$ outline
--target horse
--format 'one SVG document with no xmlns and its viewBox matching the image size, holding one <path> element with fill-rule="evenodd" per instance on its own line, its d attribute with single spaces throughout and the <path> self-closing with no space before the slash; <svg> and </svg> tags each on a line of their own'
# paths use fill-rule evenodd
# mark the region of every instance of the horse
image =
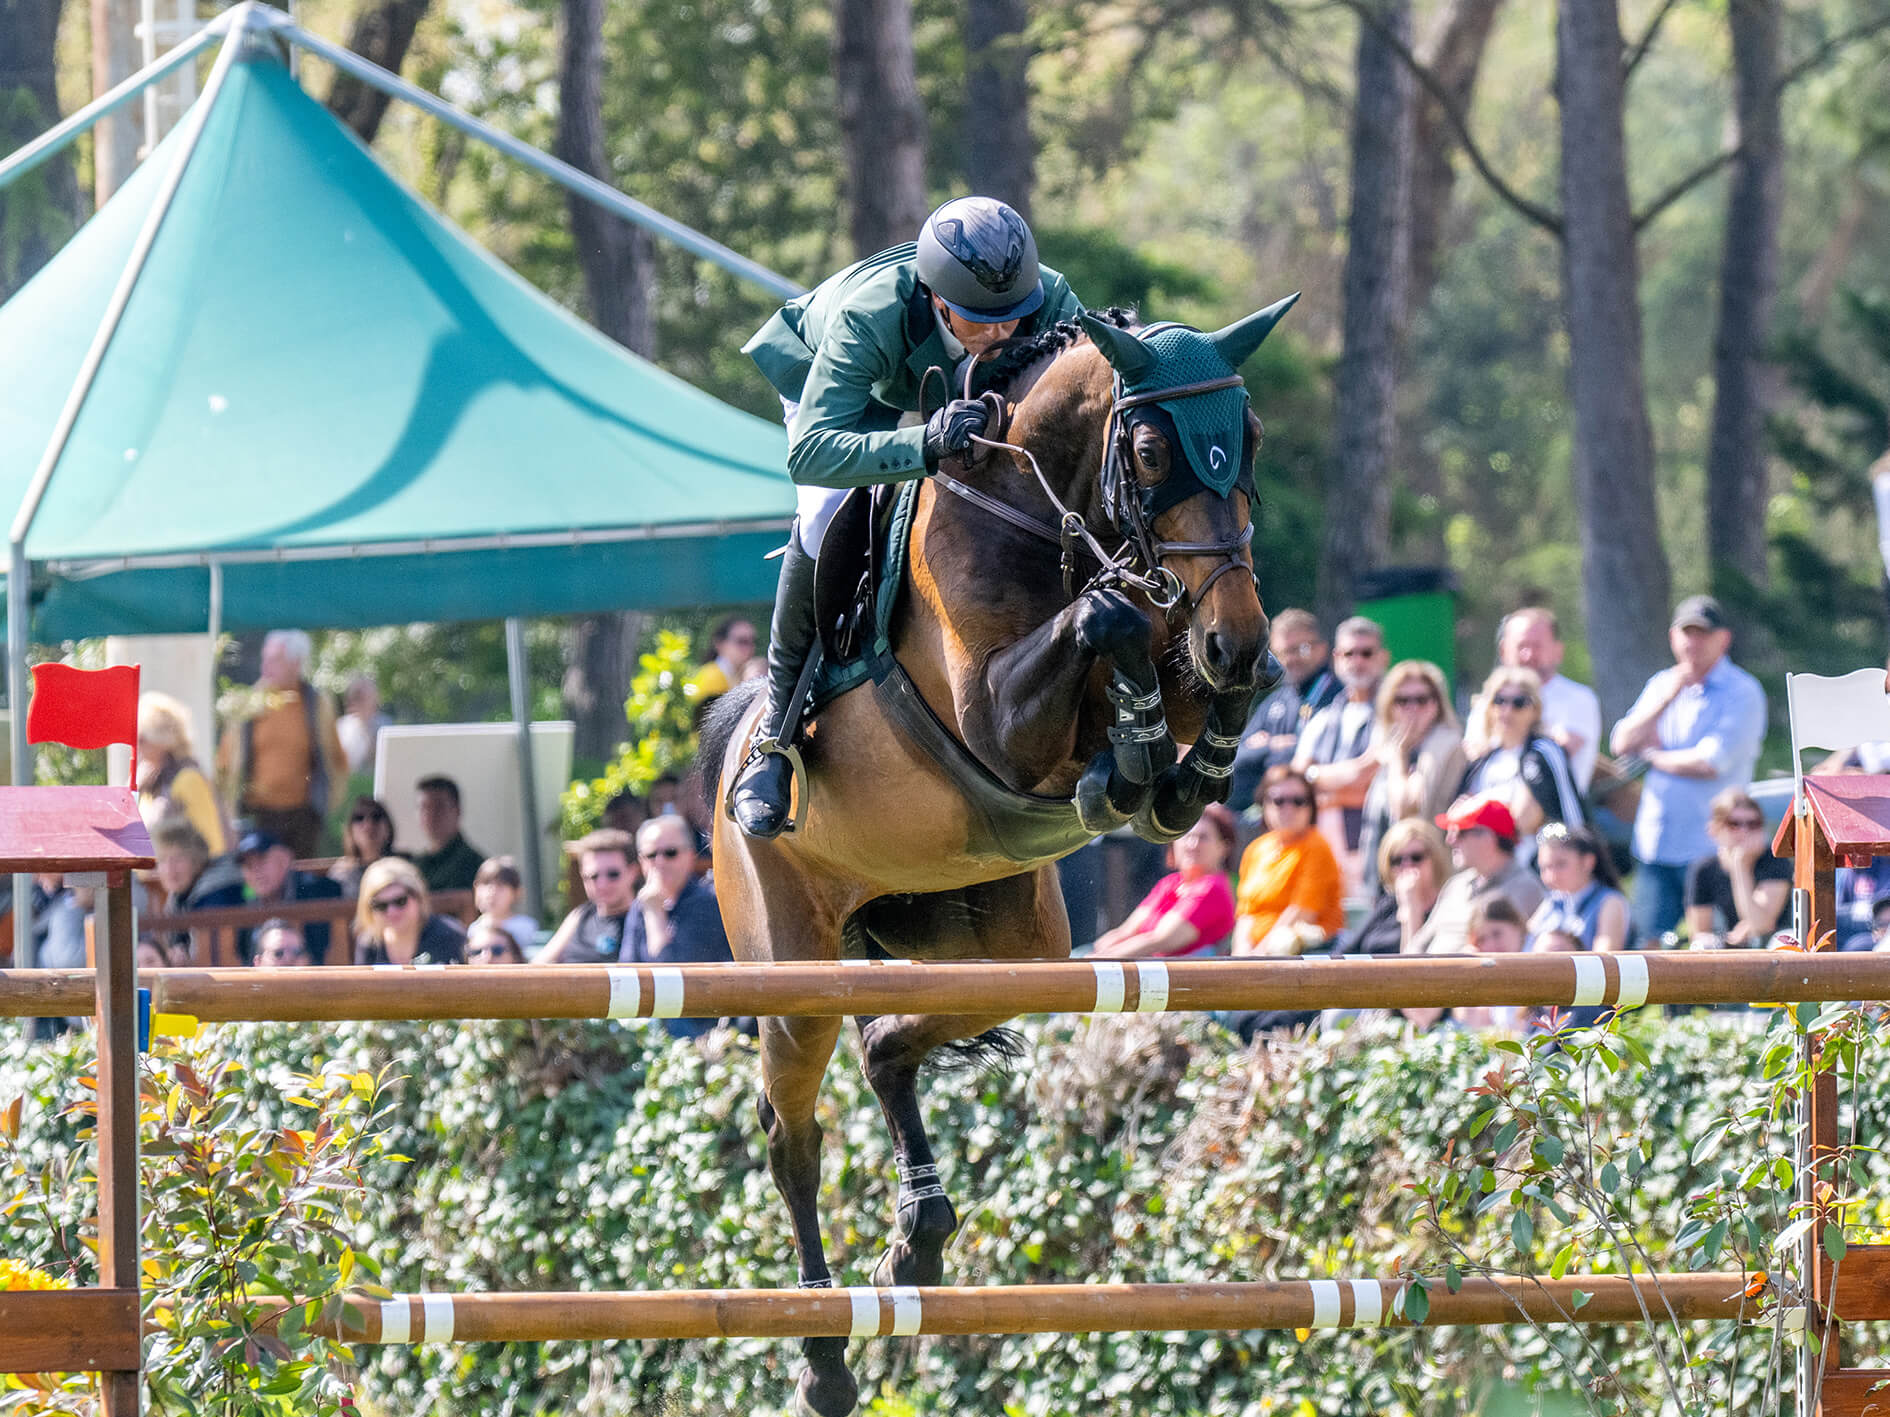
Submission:
<svg viewBox="0 0 1890 1417">
<path fill-rule="evenodd" d="M 1001 416 L 971 457 L 948 461 L 918 489 L 888 673 L 822 704 L 804 736 L 793 831 L 770 841 L 745 837 L 725 807 L 759 717 L 759 682 L 726 694 L 704 718 L 701 755 L 718 804 L 712 836 L 717 892 L 734 955 L 743 962 L 834 961 L 848 956 L 940 960 L 1066 959 L 1072 944 L 1054 861 L 1124 821 L 1151 840 L 1174 840 L 1221 797 L 1252 702 L 1278 678 L 1251 558 L 1252 462 L 1262 432 L 1236 372 L 1297 296 L 1210 335 L 1175 324 L 1133 329 L 1125 311 L 1059 326 L 999 355 L 987 398 Z M 1018 1054 L 1005 1018 L 910 1015 L 858 1019 L 864 1070 L 891 1130 L 899 1179 L 894 1240 L 872 1275 L 878 1285 L 938 1285 L 958 1217 L 940 1180 L 919 1107 L 919 1068 L 936 1050 L 973 1064 Z M 835 1018 L 762 1018 L 760 1111 L 771 1173 L 790 1217 L 802 1288 L 832 1286 L 816 1210 L 822 1147 L 815 1102 L 842 1024 Z M 815 1417 L 844 1417 L 858 1401 L 842 1338 L 804 1339 L 796 1408 Z"/>
</svg>

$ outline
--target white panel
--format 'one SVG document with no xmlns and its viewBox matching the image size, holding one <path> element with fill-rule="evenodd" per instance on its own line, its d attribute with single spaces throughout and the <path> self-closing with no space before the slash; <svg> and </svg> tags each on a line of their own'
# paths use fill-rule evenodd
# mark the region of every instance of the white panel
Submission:
<svg viewBox="0 0 1890 1417">
<path fill-rule="evenodd" d="M 851 1336 L 856 1337 L 871 1337 L 879 1334 L 880 1308 L 879 1290 L 871 1287 L 850 1287 L 846 1290 L 852 1306 Z"/>
<path fill-rule="evenodd" d="M 684 1001 L 684 981 L 680 970 L 673 967 L 657 967 L 652 969 L 653 997 L 652 1018 L 675 1018 L 680 1016 Z"/>
<path fill-rule="evenodd" d="M 453 1300 L 451 1294 L 425 1294 L 421 1296 L 423 1305 L 423 1326 L 420 1343 L 446 1343 L 452 1340 L 454 1328 Z"/>
<path fill-rule="evenodd" d="M 1355 1310 L 1354 1327 L 1381 1327 L 1384 1312 L 1382 1288 L 1377 1280 L 1354 1280 L 1350 1282 L 1353 1293 Z"/>
<path fill-rule="evenodd" d="M 380 1303 L 381 1327 L 381 1344 L 405 1344 L 411 1341 L 410 1306 L 407 1297 L 397 1297 Z"/>
<path fill-rule="evenodd" d="M 1575 1006 L 1600 1005 L 1605 999 L 1606 977 L 1603 961 L 1595 955 L 1576 954 L 1571 957 L 1575 973 L 1575 987 L 1571 1003 Z"/>
<path fill-rule="evenodd" d="M 921 1326 L 921 1303 L 919 1290 L 915 1287 L 897 1287 L 890 1290 L 893 1306 L 893 1318 L 892 1335 L 897 1336 L 912 1336 L 919 1333 Z"/>
<path fill-rule="evenodd" d="M 637 969 L 625 966 L 613 966 L 608 969 L 610 993 L 606 1016 L 611 1019 L 632 1018 L 637 1016 L 640 1000 L 640 985 Z"/>
<path fill-rule="evenodd" d="M 1126 994 L 1125 972 L 1121 963 L 1113 961 L 1093 961 L 1092 965 L 1096 978 L 1096 997 L 1094 1013 L 1122 1013 Z"/>
<path fill-rule="evenodd" d="M 1137 967 L 1139 990 L 1136 1013 L 1155 1013 L 1167 1011 L 1170 985 L 1167 965 L 1159 962 L 1141 962 Z"/>
<path fill-rule="evenodd" d="M 1633 953 L 1623 953 L 1615 956 L 1620 979 L 1620 989 L 1617 1005 L 1623 1009 L 1636 1007 L 1646 1002 L 1649 982 L 1648 964 L 1643 956 Z"/>
<path fill-rule="evenodd" d="M 1314 1304 L 1314 1313 L 1311 1328 L 1336 1328 L 1339 1324 L 1341 1309 L 1341 1292 L 1338 1282 L 1326 1280 L 1308 1281 Z"/>
</svg>

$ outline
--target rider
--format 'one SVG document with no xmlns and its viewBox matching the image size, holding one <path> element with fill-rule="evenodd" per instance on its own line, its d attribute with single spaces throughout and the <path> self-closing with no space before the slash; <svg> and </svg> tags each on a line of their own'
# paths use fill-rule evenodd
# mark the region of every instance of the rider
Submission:
<svg viewBox="0 0 1890 1417">
<path fill-rule="evenodd" d="M 768 648 L 768 702 L 756 736 L 756 750 L 733 790 L 734 818 L 750 836 L 773 837 L 784 829 L 790 808 L 792 767 L 781 752 L 797 726 L 784 722 L 796 685 L 815 640 L 814 570 L 824 533 L 849 488 L 914 479 L 935 471 L 942 458 L 965 451 L 986 428 L 987 408 L 977 400 L 950 398 L 921 425 L 901 427 L 902 414 L 918 411 L 923 376 L 935 365 L 948 372 L 1005 339 L 1075 318 L 1083 309 L 1060 274 L 1039 264 L 1035 240 L 1020 214 L 994 198 L 967 195 L 947 202 L 927 217 L 915 244 L 900 245 L 849 266 L 774 314 L 744 347 L 780 397 L 789 436 L 788 470 L 797 486 L 797 517 L 783 559 Z"/>
</svg>

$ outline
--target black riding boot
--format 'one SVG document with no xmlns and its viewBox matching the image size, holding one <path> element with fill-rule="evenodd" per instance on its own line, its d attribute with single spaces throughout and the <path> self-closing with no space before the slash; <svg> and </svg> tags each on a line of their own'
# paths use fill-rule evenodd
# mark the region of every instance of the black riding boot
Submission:
<svg viewBox="0 0 1890 1417">
<path fill-rule="evenodd" d="M 785 723 L 790 702 L 817 634 L 814 594 L 816 558 L 803 551 L 797 525 L 783 557 L 767 652 L 769 700 L 756 732 L 757 743 L 788 745 L 799 726 Z M 736 784 L 732 801 L 734 818 L 747 835 L 769 839 L 782 833 L 790 815 L 793 772 L 790 760 L 782 751 L 767 751 L 749 764 Z"/>
</svg>

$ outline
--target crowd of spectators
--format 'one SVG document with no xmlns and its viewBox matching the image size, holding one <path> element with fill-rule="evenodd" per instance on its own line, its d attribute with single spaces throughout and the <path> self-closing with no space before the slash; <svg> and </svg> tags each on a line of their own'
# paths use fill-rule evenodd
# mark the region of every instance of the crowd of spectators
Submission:
<svg viewBox="0 0 1890 1417">
<path fill-rule="evenodd" d="M 1565 648 L 1552 610 L 1526 606 L 1501 621 L 1496 666 L 1463 705 L 1441 668 L 1420 658 L 1394 662 L 1379 624 L 1349 617 L 1327 639 L 1313 614 L 1290 608 L 1274 616 L 1270 646 L 1286 674 L 1247 723 L 1233 770 L 1231 808 L 1212 806 L 1171 849 L 1169 868 L 1138 906 L 1087 946 L 1097 957 L 1364 956 L 1762 946 L 1782 922 L 1791 868 L 1772 854 L 1766 816 L 1748 790 L 1766 724 L 1764 690 L 1731 659 L 1732 631 L 1717 601 L 1697 595 L 1680 602 L 1668 630 L 1674 665 L 1655 675 L 1607 734 L 1595 691 L 1562 673 Z M 386 804 L 360 794 L 341 821 L 339 858 L 314 859 L 323 816 L 354 770 L 371 763 L 384 714 L 371 679 L 350 682 L 341 713 L 307 681 L 308 637 L 280 630 L 266 639 L 256 691 L 222 736 L 216 764 L 221 796 L 197 760 L 187 710 L 161 693 L 144 694 L 139 711 L 140 794 L 158 858 L 149 888 L 170 916 L 232 908 L 270 916 L 235 933 L 240 958 L 268 969 L 318 965 L 337 956 L 329 922 L 346 918 L 347 957 L 364 965 L 697 962 L 730 959 L 692 793 L 675 774 L 611 801 L 597 830 L 568 845 L 576 903 L 549 930 L 533 910 L 516 860 L 485 854 L 464 836 L 460 783 L 432 774 L 413 785 L 422 842 L 403 850 Z M 1890 859 L 1839 873 L 1839 908 L 1855 948 L 1890 947 Z M 754 623 L 735 616 L 718 623 L 688 692 L 705 704 L 759 665 Z M 49 876 L 38 887 L 46 962 L 82 951 L 86 895 Z M 1517 1031 L 1543 1022 L 1525 1010 L 1408 1012 L 1411 1022 Z M 192 933 L 180 928 L 141 941 L 141 963 L 189 963 Z M 1230 1016 L 1243 1037 L 1306 1024 L 1315 1013 Z M 1616 820 L 1596 797 L 1603 783 L 1637 785 L 1639 804 Z M 708 1021 L 666 1020 L 672 1035 L 703 1033 Z"/>
<path fill-rule="evenodd" d="M 347 688 L 342 714 L 307 679 L 309 639 L 298 631 L 276 631 L 265 639 L 259 678 L 223 737 L 217 760 L 221 795 L 195 757 L 188 709 L 165 694 L 146 692 L 139 709 L 139 804 L 152 835 L 157 868 L 136 886 L 140 910 L 164 920 L 138 940 L 141 969 L 207 964 L 209 931 L 224 932 L 242 963 L 272 969 L 318 966 L 340 959 L 367 966 L 708 962 L 732 959 L 689 790 L 679 775 L 664 774 L 643 798 L 621 793 L 606 806 L 601 828 L 566 847 L 584 897 L 548 932 L 525 895 L 525 880 L 514 857 L 484 854 L 464 834 L 461 786 L 453 777 L 432 773 L 413 784 L 421 841 L 411 849 L 397 842 L 393 812 L 373 795 L 356 795 L 336 824 L 341 854 L 328 860 L 317 854 L 326 811 L 353 772 L 373 766 L 377 733 L 388 722 L 372 680 L 357 677 Z M 35 892 L 39 959 L 54 967 L 82 964 L 90 894 L 50 875 Z M 751 621 L 720 622 L 696 682 L 709 698 L 745 677 L 757 639 Z M 713 1020 L 665 1020 L 662 1027 L 679 1038 L 708 1032 Z"/>
<path fill-rule="evenodd" d="M 1414 955 L 1764 946 L 1782 922 L 1792 867 L 1772 854 L 1767 818 L 1748 790 L 1766 725 L 1765 694 L 1730 658 L 1732 629 L 1712 597 L 1692 596 L 1677 606 L 1668 633 L 1674 667 L 1657 673 L 1605 739 L 1598 696 L 1563 673 L 1564 647 L 1553 611 L 1535 605 L 1506 616 L 1497 633 L 1497 663 L 1459 717 L 1449 681 L 1435 663 L 1390 659 L 1383 630 L 1363 616 L 1339 624 L 1329 647 L 1310 613 L 1287 609 L 1274 616 L 1271 647 L 1286 675 L 1248 722 L 1234 769 L 1237 853 L 1213 849 L 1217 831 L 1198 828 L 1173 849 L 1175 868 L 1121 926 L 1094 941 L 1096 955 Z M 1840 904 L 1860 949 L 1890 941 L 1890 860 L 1840 875 Z M 1545 1026 L 1539 1013 L 1523 1010 L 1411 1011 L 1410 1022 L 1515 1031 Z M 1613 822 L 1589 797 L 1606 747 L 1609 783 L 1638 782 L 1639 801 L 1617 842 L 1605 830 Z M 1309 1024 L 1315 1012 L 1228 1015 L 1243 1037 Z M 1214 907 L 1221 861 L 1232 863 L 1232 916 Z M 1633 870 L 1633 901 L 1621 886 L 1624 866 Z"/>
</svg>

